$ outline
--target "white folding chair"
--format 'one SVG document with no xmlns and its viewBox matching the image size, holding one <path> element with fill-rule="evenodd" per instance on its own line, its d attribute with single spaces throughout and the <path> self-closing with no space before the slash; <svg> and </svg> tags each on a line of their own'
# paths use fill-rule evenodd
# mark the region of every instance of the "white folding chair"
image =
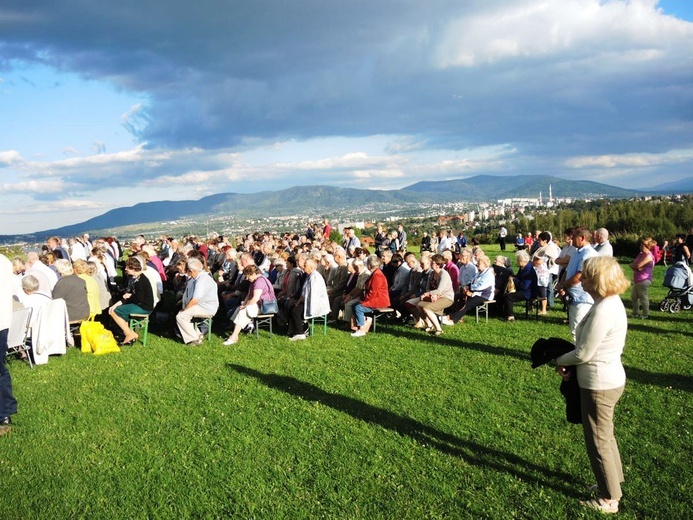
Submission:
<svg viewBox="0 0 693 520">
<path fill-rule="evenodd" d="M 8 335 L 8 354 L 16 354 L 21 357 L 21 353 L 23 353 L 31 368 L 33 368 L 31 357 L 29 340 L 30 322 L 32 312 L 32 308 L 21 308 L 13 311 L 12 320 Z"/>
</svg>

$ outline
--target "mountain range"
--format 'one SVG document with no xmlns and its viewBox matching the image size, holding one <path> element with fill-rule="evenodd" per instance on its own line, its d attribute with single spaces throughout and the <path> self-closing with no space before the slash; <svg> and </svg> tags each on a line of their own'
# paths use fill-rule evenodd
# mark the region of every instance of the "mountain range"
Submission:
<svg viewBox="0 0 693 520">
<path fill-rule="evenodd" d="M 67 237 L 87 232 L 95 234 L 99 231 L 129 225 L 179 220 L 184 218 L 231 214 L 248 218 L 258 218 L 270 215 L 285 215 L 305 213 L 308 207 L 312 213 L 335 213 L 344 208 L 353 209 L 370 205 L 389 204 L 420 204 L 466 202 L 488 202 L 511 198 L 537 198 L 541 192 L 544 199 L 548 199 L 550 184 L 554 198 L 628 198 L 646 193 L 589 181 L 572 181 L 550 176 L 539 176 L 527 175 L 508 177 L 481 175 L 469 178 L 443 181 L 426 181 L 417 183 L 398 190 L 374 190 L 320 186 L 299 186 L 277 191 L 267 191 L 250 194 L 227 193 L 211 195 L 198 200 L 162 201 L 143 203 L 111 210 L 101 215 L 77 224 L 21 235 L 5 235 L 0 237 L 3 242 L 24 240 L 29 241 L 40 241 L 52 235 Z"/>
</svg>

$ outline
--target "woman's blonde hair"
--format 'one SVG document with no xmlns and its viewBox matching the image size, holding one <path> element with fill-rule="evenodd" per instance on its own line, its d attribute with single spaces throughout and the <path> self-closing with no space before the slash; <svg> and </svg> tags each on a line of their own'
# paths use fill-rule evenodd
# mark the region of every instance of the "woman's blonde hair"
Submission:
<svg viewBox="0 0 693 520">
<path fill-rule="evenodd" d="M 641 242 L 642 246 L 643 244 L 650 252 L 657 244 L 657 242 L 651 237 L 645 237 Z"/>
<path fill-rule="evenodd" d="M 616 258 L 612 257 L 597 256 L 588 259 L 584 261 L 582 272 L 582 283 L 584 290 L 591 293 L 595 293 L 602 297 L 606 297 L 621 294 L 630 286 L 630 282 L 626 278 L 624 273 Z"/>
<path fill-rule="evenodd" d="M 88 266 L 86 261 L 80 259 L 73 261 L 73 269 L 75 274 L 80 275 L 88 272 Z"/>
</svg>

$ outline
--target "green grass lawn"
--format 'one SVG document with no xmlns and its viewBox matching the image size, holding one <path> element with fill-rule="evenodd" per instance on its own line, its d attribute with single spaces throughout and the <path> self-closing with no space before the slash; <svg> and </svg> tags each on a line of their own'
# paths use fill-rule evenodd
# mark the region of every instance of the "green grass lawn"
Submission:
<svg viewBox="0 0 693 520">
<path fill-rule="evenodd" d="M 10 436 L 0 439 L 0 519 L 125 518 L 600 518 L 577 503 L 592 480 L 580 427 L 566 423 L 558 376 L 548 367 L 531 370 L 528 353 L 536 337 L 569 336 L 563 313 L 556 309 L 545 319 L 507 323 L 494 319 L 448 327 L 440 338 L 406 327 L 383 325 L 378 332 L 356 340 L 337 328 L 295 344 L 280 336 L 244 336 L 236 346 L 224 347 L 220 336 L 193 349 L 152 335 L 146 349 L 139 344 L 112 355 L 95 357 L 73 350 L 34 370 L 14 359 L 9 363 L 19 407 Z M 616 413 L 616 427 L 626 473 L 621 518 L 690 518 L 693 475 L 691 450 L 693 371 L 693 310 L 674 315 L 652 310 L 650 321 L 631 320 L 624 360 L 629 381 Z M 652 292 L 653 308 L 667 291 L 660 286 L 664 268 L 659 266 Z"/>
</svg>

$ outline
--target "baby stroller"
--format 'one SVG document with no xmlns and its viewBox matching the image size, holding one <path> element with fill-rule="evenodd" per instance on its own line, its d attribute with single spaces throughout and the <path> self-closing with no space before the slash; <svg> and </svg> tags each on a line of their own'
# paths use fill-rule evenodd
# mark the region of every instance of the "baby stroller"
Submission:
<svg viewBox="0 0 693 520">
<path fill-rule="evenodd" d="M 678 313 L 681 309 L 688 310 L 693 306 L 693 274 L 685 262 L 677 262 L 669 267 L 665 273 L 663 285 L 669 289 L 668 294 L 659 306 L 660 310 L 664 312 Z"/>
</svg>

